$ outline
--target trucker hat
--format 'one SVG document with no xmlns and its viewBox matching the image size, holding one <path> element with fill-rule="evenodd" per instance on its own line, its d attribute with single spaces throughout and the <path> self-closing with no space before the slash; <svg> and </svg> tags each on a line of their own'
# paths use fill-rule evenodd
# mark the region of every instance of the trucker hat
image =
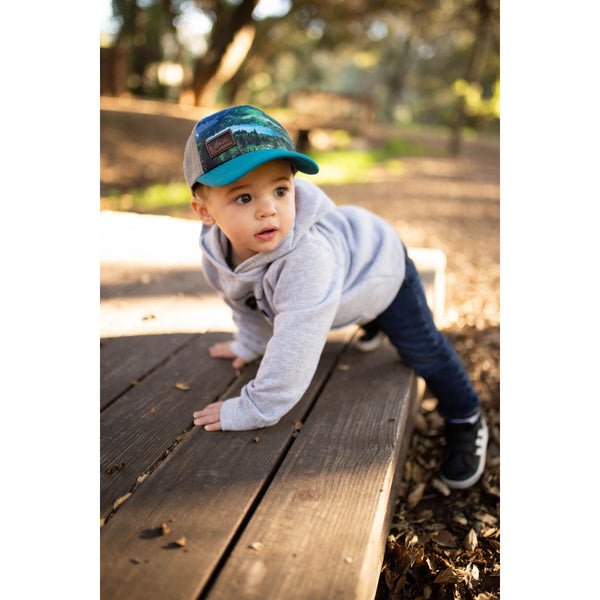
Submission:
<svg viewBox="0 0 600 600">
<path fill-rule="evenodd" d="M 295 151 L 295 147 L 288 133 L 276 120 L 255 107 L 245 105 L 224 109 L 199 121 L 194 127 L 186 145 L 184 159 L 184 175 L 190 190 L 197 181 L 212 188 L 229 185 L 263 163 L 280 158 L 289 158 L 300 172 L 315 175 L 319 170 L 317 163 L 307 156 Z"/>
</svg>

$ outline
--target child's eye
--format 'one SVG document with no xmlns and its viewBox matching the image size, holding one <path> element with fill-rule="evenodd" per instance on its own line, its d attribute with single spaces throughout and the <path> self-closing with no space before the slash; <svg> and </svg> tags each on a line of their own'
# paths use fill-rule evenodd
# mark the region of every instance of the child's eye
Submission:
<svg viewBox="0 0 600 600">
<path fill-rule="evenodd" d="M 275 196 L 280 197 L 286 196 L 287 188 L 282 186 L 280 187 L 278 187 L 275 191 Z"/>
<path fill-rule="evenodd" d="M 236 198 L 235 202 L 238 204 L 245 204 L 249 203 L 252 199 L 250 195 L 248 194 L 243 194 Z"/>
</svg>

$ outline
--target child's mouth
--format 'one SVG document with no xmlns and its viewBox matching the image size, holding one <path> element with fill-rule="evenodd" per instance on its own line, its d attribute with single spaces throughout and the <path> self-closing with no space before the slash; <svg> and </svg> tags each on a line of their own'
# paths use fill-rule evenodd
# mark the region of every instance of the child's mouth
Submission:
<svg viewBox="0 0 600 600">
<path fill-rule="evenodd" d="M 266 228 L 257 233 L 256 236 L 257 238 L 264 241 L 267 241 L 271 239 L 276 236 L 277 232 L 277 228 Z"/>
</svg>

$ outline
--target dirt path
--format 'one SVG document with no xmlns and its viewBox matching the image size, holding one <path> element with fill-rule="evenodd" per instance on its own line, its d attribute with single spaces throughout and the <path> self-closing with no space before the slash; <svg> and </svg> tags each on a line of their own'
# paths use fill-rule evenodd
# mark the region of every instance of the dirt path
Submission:
<svg viewBox="0 0 600 600">
<path fill-rule="evenodd" d="M 490 431 L 487 468 L 481 482 L 470 490 L 449 494 L 435 479 L 441 458 L 441 421 L 435 410 L 435 400 L 427 395 L 417 419 L 399 502 L 390 537 L 377 598 L 475 598 L 482 600 L 499 597 L 499 433 L 500 429 L 499 404 L 499 147 L 492 143 L 466 143 L 462 158 L 417 157 L 402 159 L 407 169 L 400 175 L 382 174 L 380 183 L 322 186 L 337 204 L 358 204 L 388 219 L 407 245 L 440 248 L 447 256 L 446 302 L 447 320 L 445 331 L 465 363 L 480 397 Z M 181 181 L 182 148 L 194 122 L 188 119 L 164 115 L 135 114 L 103 111 L 101 123 L 101 193 L 111 189 L 124 190 L 157 182 Z M 429 140 L 428 144 L 444 144 L 443 140 Z M 177 216 L 192 217 L 191 211 Z"/>
</svg>

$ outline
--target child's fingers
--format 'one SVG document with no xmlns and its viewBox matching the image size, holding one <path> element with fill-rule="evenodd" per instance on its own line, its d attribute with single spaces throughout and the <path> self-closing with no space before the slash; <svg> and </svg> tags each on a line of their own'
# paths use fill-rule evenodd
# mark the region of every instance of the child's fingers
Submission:
<svg viewBox="0 0 600 600">
<path fill-rule="evenodd" d="M 220 420 L 213 417 L 202 416 L 194 419 L 194 426 L 203 426 L 205 430 L 210 431 L 214 431 L 221 430 Z"/>
<path fill-rule="evenodd" d="M 216 423 L 207 425 L 203 428 L 207 431 L 220 431 L 221 429 L 220 421 Z"/>
<path fill-rule="evenodd" d="M 194 420 L 194 425 L 205 425 L 214 423 L 220 421 L 219 414 L 211 412 L 203 411 L 198 411 L 193 414 Z"/>
<path fill-rule="evenodd" d="M 211 357 L 220 358 L 235 359 L 236 355 L 231 351 L 229 342 L 219 343 L 215 344 L 209 348 L 209 353 Z"/>
<path fill-rule="evenodd" d="M 217 402 L 209 405 L 202 410 L 193 413 L 194 425 L 199 426 L 204 426 L 206 430 L 213 431 L 221 429 L 220 420 L 220 415 L 222 402 Z"/>
<path fill-rule="evenodd" d="M 246 362 L 243 358 L 237 357 L 233 360 L 232 365 L 232 367 L 236 369 L 241 368 L 244 364 L 245 366 Z"/>
</svg>

